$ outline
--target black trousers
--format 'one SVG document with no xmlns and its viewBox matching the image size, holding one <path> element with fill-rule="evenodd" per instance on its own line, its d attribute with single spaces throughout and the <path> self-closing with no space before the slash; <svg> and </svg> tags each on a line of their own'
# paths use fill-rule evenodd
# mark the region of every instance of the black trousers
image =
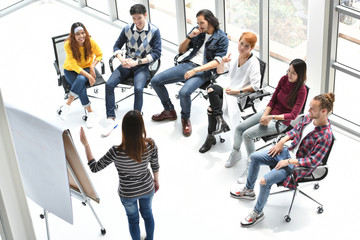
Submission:
<svg viewBox="0 0 360 240">
<path fill-rule="evenodd" d="M 209 107 L 213 110 L 209 111 L 208 109 L 208 134 L 212 134 L 216 129 L 216 126 L 217 122 L 215 116 L 221 115 L 223 114 L 222 110 L 223 102 L 223 89 L 221 86 L 214 84 L 215 85 L 210 85 L 207 89 L 211 88 L 215 91 L 209 92 L 208 93 L 208 94 L 210 105 Z"/>
</svg>

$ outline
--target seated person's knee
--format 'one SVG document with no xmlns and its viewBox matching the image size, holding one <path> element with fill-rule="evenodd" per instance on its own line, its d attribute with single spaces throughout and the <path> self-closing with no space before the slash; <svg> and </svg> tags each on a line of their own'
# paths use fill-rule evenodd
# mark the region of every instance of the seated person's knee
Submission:
<svg viewBox="0 0 360 240">
<path fill-rule="evenodd" d="M 212 115 L 212 111 L 211 107 L 208 107 L 207 111 L 208 115 Z"/>
<path fill-rule="evenodd" d="M 213 92 L 215 90 L 213 88 L 209 87 L 207 90 L 208 93 Z"/>
<path fill-rule="evenodd" d="M 261 178 L 260 181 L 260 185 L 266 185 L 266 180 L 263 178 Z"/>
</svg>

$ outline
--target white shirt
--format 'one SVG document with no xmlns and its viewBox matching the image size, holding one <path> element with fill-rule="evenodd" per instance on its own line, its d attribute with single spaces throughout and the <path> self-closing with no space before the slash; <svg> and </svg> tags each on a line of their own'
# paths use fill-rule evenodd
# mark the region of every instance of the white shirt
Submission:
<svg viewBox="0 0 360 240">
<path fill-rule="evenodd" d="M 311 132 L 314 131 L 315 127 L 316 127 L 313 122 L 314 122 L 312 119 L 312 122 L 304 126 L 303 129 L 301 138 L 299 142 L 289 153 L 291 157 L 291 159 L 297 159 L 296 154 L 296 153 L 298 150 L 299 146 L 304 138 Z"/>
<path fill-rule="evenodd" d="M 203 44 L 201 48 L 197 51 L 195 56 L 191 59 L 192 62 L 197 64 L 201 66 L 202 65 L 204 64 L 204 56 L 205 44 L 209 39 L 212 35 L 206 33 L 205 35 L 205 39 Z"/>
</svg>

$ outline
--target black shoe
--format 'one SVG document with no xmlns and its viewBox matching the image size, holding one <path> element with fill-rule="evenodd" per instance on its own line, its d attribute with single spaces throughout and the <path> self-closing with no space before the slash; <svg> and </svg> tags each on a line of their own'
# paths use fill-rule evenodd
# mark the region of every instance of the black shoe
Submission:
<svg viewBox="0 0 360 240">
<path fill-rule="evenodd" d="M 215 117 L 217 121 L 216 130 L 212 133 L 215 134 L 213 135 L 218 134 L 222 132 L 226 132 L 231 130 L 230 129 L 228 125 L 224 120 L 222 115 L 219 115 L 215 116 Z"/>
<path fill-rule="evenodd" d="M 204 144 L 202 146 L 199 150 L 200 153 L 204 153 L 211 149 L 212 145 L 215 145 L 216 143 L 216 139 L 212 134 L 208 134 Z"/>
</svg>

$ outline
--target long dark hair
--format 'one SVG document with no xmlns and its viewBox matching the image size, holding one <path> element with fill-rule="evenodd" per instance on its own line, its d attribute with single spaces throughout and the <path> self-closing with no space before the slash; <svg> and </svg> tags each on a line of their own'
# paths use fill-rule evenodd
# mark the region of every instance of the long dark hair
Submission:
<svg viewBox="0 0 360 240">
<path fill-rule="evenodd" d="M 206 21 L 208 21 L 215 29 L 216 30 L 220 29 L 219 28 L 219 22 L 218 20 L 210 10 L 206 9 L 203 9 L 199 11 L 196 15 L 196 17 L 201 16 L 199 15 L 203 15 Z"/>
<path fill-rule="evenodd" d="M 69 41 L 71 50 L 73 54 L 73 56 L 77 61 L 81 61 L 81 56 L 79 43 L 76 41 L 75 36 L 74 30 L 78 27 L 82 27 L 86 35 L 85 38 L 84 47 L 85 59 L 87 59 L 93 55 L 91 47 L 90 36 L 87 30 L 83 24 L 79 22 L 75 22 L 77 23 L 72 24 L 69 36 L 67 40 Z"/>
<path fill-rule="evenodd" d="M 289 107 L 293 107 L 295 105 L 297 97 L 298 92 L 301 87 L 305 84 L 307 77 L 306 75 L 307 67 L 306 63 L 301 59 L 294 59 L 289 65 L 289 66 L 292 65 L 297 75 L 297 82 L 296 80 L 295 85 L 292 89 L 289 95 L 288 99 L 288 103 L 287 103 Z"/>
<path fill-rule="evenodd" d="M 139 111 L 135 110 L 132 110 L 125 114 L 122 123 L 122 142 L 119 147 L 120 149 L 125 151 L 126 154 L 140 164 L 142 161 L 142 155 L 146 150 L 146 143 L 150 143 L 153 148 L 153 143 L 151 139 L 146 138 L 146 132 L 143 119 Z"/>
</svg>

